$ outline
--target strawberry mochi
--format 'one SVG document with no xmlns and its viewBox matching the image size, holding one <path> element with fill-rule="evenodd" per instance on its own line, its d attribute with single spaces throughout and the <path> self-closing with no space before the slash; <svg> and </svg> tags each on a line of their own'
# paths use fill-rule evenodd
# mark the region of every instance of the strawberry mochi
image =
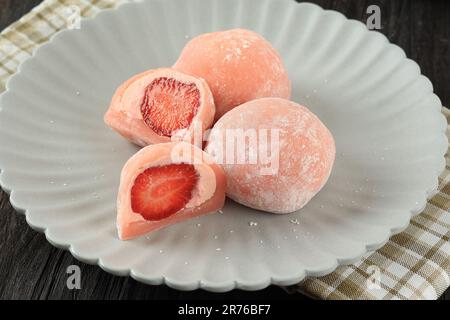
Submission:
<svg viewBox="0 0 450 320">
<path fill-rule="evenodd" d="M 215 107 L 212 94 L 206 82 L 202 79 L 191 76 L 178 71 L 166 68 L 161 68 L 144 72 L 134 76 L 122 84 L 116 91 L 113 97 L 109 108 L 104 117 L 105 123 L 130 141 L 140 146 L 173 141 L 186 141 L 192 143 L 196 132 L 200 135 L 212 125 L 215 113 Z"/>
<path fill-rule="evenodd" d="M 203 34 L 192 39 L 185 47 L 173 68 L 182 72 L 205 79 L 209 85 L 214 97 L 216 108 L 216 120 L 233 108 L 250 100 L 266 97 L 276 97 L 289 99 L 291 92 L 291 84 L 286 70 L 278 52 L 271 44 L 260 35 L 252 31 L 243 29 L 234 29 L 225 31 Z"/>
<path fill-rule="evenodd" d="M 117 225 L 119 238 L 123 240 L 131 239 L 177 222 L 216 211 L 222 208 L 225 200 L 226 180 L 223 168 L 213 163 L 212 158 L 199 148 L 185 142 L 171 142 L 147 146 L 138 152 L 128 160 L 122 170 L 117 202 Z"/>
<path fill-rule="evenodd" d="M 217 163 L 221 163 L 227 177 L 227 196 L 239 203 L 252 208 L 278 214 L 290 213 L 298 210 L 305 206 L 321 189 L 329 178 L 335 158 L 335 143 L 332 135 L 323 123 L 310 111 L 305 107 L 284 99 L 274 98 L 264 98 L 249 102 L 235 108 L 223 116 L 214 126 L 210 133 L 208 144 L 205 150 L 214 157 Z"/>
</svg>

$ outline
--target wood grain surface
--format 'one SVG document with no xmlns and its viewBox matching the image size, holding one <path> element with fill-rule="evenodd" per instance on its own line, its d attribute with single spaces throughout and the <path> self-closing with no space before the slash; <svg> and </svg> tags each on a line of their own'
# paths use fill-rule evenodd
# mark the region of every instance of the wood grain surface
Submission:
<svg viewBox="0 0 450 320">
<path fill-rule="evenodd" d="M 96 266 L 91 266 L 77 261 L 68 252 L 55 248 L 46 241 L 45 236 L 32 230 L 26 223 L 23 215 L 16 213 L 10 204 L 6 193 L 0 190 L 0 299 L 221 299 L 309 299 L 300 294 L 287 294 L 283 289 L 273 286 L 259 292 L 246 292 L 238 290 L 222 294 L 215 294 L 199 290 L 191 292 L 180 292 L 164 286 L 150 286 L 139 283 L 132 279 L 110 275 Z M 395 1 L 383 0 L 376 1 L 354 0 L 311 0 L 327 9 L 333 9 L 339 11 L 348 17 L 365 22 L 367 18 L 366 9 L 370 4 L 380 5 L 382 16 L 382 32 L 393 42 L 403 48 L 408 56 L 419 64 L 424 75 L 430 78 L 437 94 L 445 105 L 450 106 L 450 0 L 399 0 Z M 25 14 L 42 1 L 38 0 L 0 0 L 0 29 L 4 28 Z M 74 264 L 80 266 L 82 275 L 81 290 L 69 290 L 66 286 L 67 275 L 66 268 Z M 440 298 L 450 300 L 450 289 Z"/>
</svg>

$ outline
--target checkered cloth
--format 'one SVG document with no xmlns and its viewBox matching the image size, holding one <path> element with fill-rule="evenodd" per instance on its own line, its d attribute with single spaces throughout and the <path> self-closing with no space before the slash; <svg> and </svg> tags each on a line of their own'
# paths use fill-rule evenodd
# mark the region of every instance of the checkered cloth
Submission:
<svg viewBox="0 0 450 320">
<path fill-rule="evenodd" d="M 299 284 L 285 289 L 292 291 L 299 291 L 312 297 L 324 299 L 436 299 L 450 286 L 450 259 L 450 215 L 449 211 L 450 201 L 450 155 L 446 154 L 447 167 L 440 177 L 439 193 L 430 200 L 423 213 L 413 219 L 409 227 L 402 233 L 393 237 L 384 247 L 373 253 L 368 254 L 359 262 L 350 266 L 343 266 L 327 276 L 318 278 L 310 278 Z M 15 73 L 20 63 L 27 59 L 37 47 L 46 42 L 54 33 L 74 22 L 71 16 L 76 8 L 83 16 L 92 16 L 101 10 L 118 5 L 122 1 L 108 0 L 46 0 L 22 18 L 3 31 L 0 36 L 0 93 L 4 90 L 7 79 Z M 450 112 L 443 110 L 444 114 L 450 119 Z"/>
</svg>

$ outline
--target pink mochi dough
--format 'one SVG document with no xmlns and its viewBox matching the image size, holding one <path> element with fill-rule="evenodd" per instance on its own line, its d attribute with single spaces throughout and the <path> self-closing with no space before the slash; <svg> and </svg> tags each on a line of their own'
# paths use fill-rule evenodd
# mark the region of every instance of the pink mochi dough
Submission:
<svg viewBox="0 0 450 320">
<path fill-rule="evenodd" d="M 291 92 L 291 84 L 286 70 L 280 55 L 274 47 L 260 35 L 252 31 L 243 29 L 233 29 L 225 31 L 203 34 L 192 39 L 185 47 L 173 68 L 177 70 L 206 80 L 213 94 L 216 107 L 216 120 L 233 108 L 251 100 L 266 97 L 275 97 L 289 99 Z"/>
<path fill-rule="evenodd" d="M 336 150 L 333 136 L 324 124 L 309 110 L 305 107 L 287 100 L 276 98 L 264 98 L 249 102 L 235 108 L 223 116 L 214 126 L 209 137 L 206 152 L 212 155 L 218 163 L 221 163 L 227 177 L 227 196 L 239 203 L 252 208 L 273 213 L 282 214 L 294 212 L 304 207 L 322 188 L 326 183 L 331 173 L 335 157 Z M 246 136 L 251 131 L 257 132 L 257 141 L 267 141 L 267 149 L 261 148 L 258 143 L 251 146 L 250 138 L 246 138 L 244 163 L 237 163 L 239 148 L 237 142 L 230 133 L 233 129 L 242 129 Z M 234 163 L 227 160 L 227 140 L 234 140 L 237 147 L 228 150 L 234 150 Z M 250 154 L 258 155 L 257 161 L 250 161 Z M 268 129 L 267 134 L 263 136 L 260 129 Z M 269 156 L 264 162 L 260 154 L 265 154 Z M 278 132 L 278 143 L 271 138 L 277 136 L 274 132 Z"/>
</svg>

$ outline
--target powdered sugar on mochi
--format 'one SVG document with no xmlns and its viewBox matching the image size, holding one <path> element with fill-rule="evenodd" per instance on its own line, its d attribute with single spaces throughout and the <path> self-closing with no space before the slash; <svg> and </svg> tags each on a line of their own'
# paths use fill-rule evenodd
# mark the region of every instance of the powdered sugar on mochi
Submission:
<svg viewBox="0 0 450 320">
<path fill-rule="evenodd" d="M 236 106 L 256 98 L 269 97 L 289 98 L 291 90 L 289 78 L 280 56 L 268 41 L 253 31 L 242 29 L 235 29 L 226 31 L 200 35 L 189 42 L 184 49 L 173 68 L 205 79 L 209 85 L 214 96 L 216 107 L 216 119 Z"/>
<path fill-rule="evenodd" d="M 249 102 L 234 109 L 221 118 L 212 129 L 224 132 L 228 129 L 239 128 L 246 130 L 251 129 L 276 129 L 280 131 L 279 144 L 279 162 L 278 171 L 268 175 L 261 175 L 262 163 L 252 164 L 236 164 L 224 163 L 223 167 L 227 175 L 227 196 L 240 203 L 253 208 L 274 213 L 288 213 L 301 209 L 322 188 L 330 175 L 335 156 L 335 146 L 333 137 L 329 131 L 314 114 L 304 107 L 284 99 L 266 98 Z M 221 141 L 211 139 L 205 151 L 209 152 L 221 146 Z M 268 139 L 268 150 L 271 150 L 270 139 Z M 258 151 L 247 148 L 248 153 Z"/>
</svg>

